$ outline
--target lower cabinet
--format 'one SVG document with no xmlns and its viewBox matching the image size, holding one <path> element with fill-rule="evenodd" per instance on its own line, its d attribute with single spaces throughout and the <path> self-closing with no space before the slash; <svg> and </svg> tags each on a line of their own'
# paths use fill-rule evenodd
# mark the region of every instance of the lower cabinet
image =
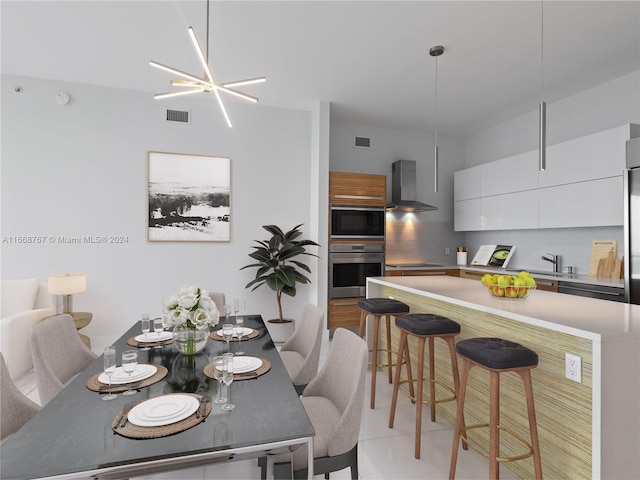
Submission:
<svg viewBox="0 0 640 480">
<path fill-rule="evenodd" d="M 330 299 L 328 303 L 328 313 L 327 326 L 329 329 L 354 327 L 358 327 L 360 322 L 360 316 L 361 312 L 358 306 L 358 301 L 362 299 L 361 297 L 352 298 Z"/>
</svg>

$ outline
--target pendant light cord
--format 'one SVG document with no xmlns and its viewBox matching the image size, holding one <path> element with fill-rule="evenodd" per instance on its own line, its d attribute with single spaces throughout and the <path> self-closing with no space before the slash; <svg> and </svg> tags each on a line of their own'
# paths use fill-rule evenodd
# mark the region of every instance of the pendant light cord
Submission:
<svg viewBox="0 0 640 480">
<path fill-rule="evenodd" d="M 206 19 L 206 50 L 205 48 L 206 58 L 207 64 L 209 64 L 209 20 L 210 16 L 209 12 L 210 6 L 210 0 L 207 0 Z"/>
<path fill-rule="evenodd" d="M 539 106 L 539 171 L 542 172 L 546 170 L 546 103 L 544 99 L 545 82 L 544 69 L 544 0 L 541 0 L 541 24 L 540 33 L 541 41 L 540 45 L 541 79 L 541 100 Z"/>
</svg>

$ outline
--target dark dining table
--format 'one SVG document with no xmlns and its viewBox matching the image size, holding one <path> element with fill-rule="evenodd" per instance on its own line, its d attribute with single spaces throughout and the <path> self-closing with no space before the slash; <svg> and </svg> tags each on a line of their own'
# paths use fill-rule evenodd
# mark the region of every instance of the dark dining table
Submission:
<svg viewBox="0 0 640 480">
<path fill-rule="evenodd" d="M 211 413 L 204 421 L 184 431 L 160 438 L 146 439 L 131 439 L 112 431 L 112 421 L 127 403 L 179 392 L 202 394 L 215 400 L 219 390 L 218 381 L 203 374 L 204 367 L 216 356 L 228 351 L 224 342 L 209 338 L 205 350 L 193 356 L 180 355 L 173 345 L 145 350 L 139 349 L 139 363 L 159 364 L 169 369 L 166 377 L 157 383 L 141 389 L 133 396 L 118 395 L 114 400 L 102 401 L 102 394 L 86 388 L 88 380 L 103 370 L 103 356 L 97 359 L 16 433 L 0 446 L 0 474 L 3 479 L 58 478 L 124 478 L 221 462 L 263 457 L 289 452 L 306 443 L 309 462 L 309 478 L 313 477 L 313 444 L 314 430 L 261 317 L 257 315 L 245 316 L 245 326 L 257 330 L 260 334 L 255 338 L 241 340 L 241 347 L 245 354 L 268 360 L 272 366 L 269 371 L 253 379 L 234 381 L 231 385 L 231 401 L 236 407 L 230 411 L 223 411 L 220 405 L 212 403 Z M 119 364 L 122 351 L 133 348 L 125 342 L 142 331 L 138 321 L 115 342 Z M 238 342 L 229 342 L 231 352 L 238 351 Z M 221 328 L 222 321 L 212 331 Z"/>
</svg>

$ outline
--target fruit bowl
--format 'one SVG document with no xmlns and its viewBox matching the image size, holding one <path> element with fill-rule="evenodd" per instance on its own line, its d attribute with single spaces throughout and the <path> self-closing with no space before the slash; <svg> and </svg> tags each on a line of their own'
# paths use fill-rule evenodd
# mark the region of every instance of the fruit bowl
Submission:
<svg viewBox="0 0 640 480">
<path fill-rule="evenodd" d="M 526 286 L 516 286 L 512 285 L 502 286 L 495 284 L 487 285 L 489 284 L 482 284 L 483 288 L 485 288 L 490 295 L 497 298 L 508 300 L 524 300 L 536 289 L 536 285 Z"/>
</svg>

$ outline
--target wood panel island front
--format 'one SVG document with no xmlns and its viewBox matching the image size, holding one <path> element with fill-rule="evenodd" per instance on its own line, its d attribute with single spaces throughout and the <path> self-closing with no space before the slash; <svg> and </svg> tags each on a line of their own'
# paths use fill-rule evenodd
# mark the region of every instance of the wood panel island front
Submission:
<svg viewBox="0 0 640 480">
<path fill-rule="evenodd" d="M 409 304 L 411 313 L 434 313 L 451 318 L 462 325 L 458 340 L 476 337 L 500 337 L 522 344 L 536 351 L 539 357 L 538 367 L 533 370 L 534 395 L 544 477 L 556 479 L 640 479 L 640 306 L 536 290 L 525 300 L 510 300 L 491 297 L 480 283 L 474 280 L 445 276 L 410 277 L 379 277 L 367 279 L 367 297 L 394 298 Z M 528 427 L 522 383 L 517 375 L 505 375 L 501 385 L 501 421 L 513 428 L 518 435 L 528 439 Z M 488 422 L 488 374 L 480 369 L 472 369 L 467 390 L 465 417 L 467 424 Z M 581 357 L 581 383 L 565 378 L 565 357 L 567 353 Z M 527 459 L 505 465 L 522 478 L 534 478 L 532 460 Z M 438 404 L 438 413 L 453 424 L 455 419 L 455 402 Z M 488 433 L 481 429 L 469 431 L 469 438 L 482 446 L 488 447 Z M 448 365 L 448 352 L 444 344 L 436 341 L 436 363 Z M 450 368 L 437 368 L 437 379 L 452 386 Z M 500 446 L 504 455 L 512 455 L 518 452 L 506 441 Z M 398 331 L 392 321 L 393 347 L 397 347 Z M 416 362 L 416 344 L 410 346 L 412 364 Z M 477 454 L 470 450 L 459 455 Z M 423 395 L 428 399 L 428 385 Z"/>
</svg>

